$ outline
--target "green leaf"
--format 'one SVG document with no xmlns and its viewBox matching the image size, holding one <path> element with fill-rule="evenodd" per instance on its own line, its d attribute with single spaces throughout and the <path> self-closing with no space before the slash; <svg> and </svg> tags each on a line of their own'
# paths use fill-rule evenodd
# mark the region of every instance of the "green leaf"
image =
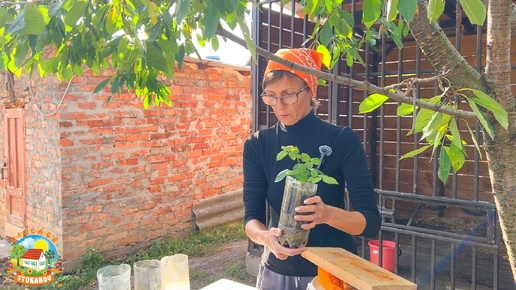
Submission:
<svg viewBox="0 0 516 290">
<path fill-rule="evenodd" d="M 212 38 L 211 42 L 212 48 L 214 51 L 217 51 L 219 47 L 219 41 L 217 35 L 216 35 Z"/>
<path fill-rule="evenodd" d="M 74 27 L 77 25 L 77 21 L 78 21 L 80 17 L 84 15 L 84 12 L 88 4 L 86 1 L 82 1 L 78 0 L 80 1 L 73 1 L 75 2 L 67 13 L 64 13 L 64 22 L 67 26 Z"/>
<path fill-rule="evenodd" d="M 296 160 L 298 154 L 297 154 L 294 152 L 290 152 L 288 153 L 289 157 L 293 160 Z"/>
<path fill-rule="evenodd" d="M 400 160 L 402 160 L 406 158 L 412 157 L 421 153 L 433 145 L 430 144 L 409 152 L 401 156 Z"/>
<path fill-rule="evenodd" d="M 363 17 L 362 22 L 366 25 L 368 29 L 373 25 L 381 14 L 383 6 L 383 1 L 379 0 L 366 0 L 363 5 Z"/>
<path fill-rule="evenodd" d="M 398 5 L 399 0 L 387 0 L 387 20 L 392 21 L 395 19 L 398 13 L 397 7 Z"/>
<path fill-rule="evenodd" d="M 445 1 L 441 0 L 429 0 L 427 16 L 431 23 L 434 23 L 441 16 L 444 11 L 445 5 Z"/>
<path fill-rule="evenodd" d="M 311 158 L 310 161 L 312 163 L 315 165 L 317 165 L 321 164 L 321 160 L 318 158 Z"/>
<path fill-rule="evenodd" d="M 277 155 L 276 159 L 277 161 L 281 160 L 289 154 L 285 151 L 280 151 Z"/>
<path fill-rule="evenodd" d="M 17 15 L 14 19 L 9 22 L 5 23 L 5 30 L 4 35 L 11 33 L 12 34 L 16 34 L 22 31 L 24 28 L 25 23 L 24 18 L 24 11 L 23 11 Z"/>
<path fill-rule="evenodd" d="M 413 113 L 414 107 L 413 105 L 403 103 L 399 105 L 397 109 L 397 116 L 403 116 L 408 115 Z"/>
<path fill-rule="evenodd" d="M 313 164 L 310 162 L 306 162 L 304 165 L 305 168 L 309 170 L 309 169 L 313 168 Z"/>
<path fill-rule="evenodd" d="M 147 42 L 147 50 L 146 59 L 149 67 L 154 68 L 163 72 L 167 72 L 168 71 L 168 67 L 166 58 L 164 57 L 162 52 L 156 43 L 152 42 Z"/>
<path fill-rule="evenodd" d="M 345 21 L 334 14 L 330 17 L 331 24 L 335 26 L 336 32 L 340 35 L 345 38 L 351 38 L 352 34 L 352 30 L 349 24 Z"/>
<path fill-rule="evenodd" d="M 185 47 L 186 46 L 183 45 L 179 46 L 179 51 L 175 56 L 176 61 L 177 61 L 179 71 L 180 70 L 182 70 L 183 64 L 183 60 L 185 55 L 186 55 L 185 51 Z"/>
<path fill-rule="evenodd" d="M 110 80 L 110 78 L 107 78 L 97 85 L 93 92 L 93 94 L 97 93 L 105 87 Z"/>
<path fill-rule="evenodd" d="M 423 128 L 427 126 L 427 125 L 433 117 L 436 112 L 431 110 L 423 109 L 421 109 L 417 115 L 416 118 L 414 132 L 415 133 L 421 132 Z"/>
<path fill-rule="evenodd" d="M 325 5 L 328 12 L 329 13 L 331 13 L 333 9 L 333 1 L 331 0 L 325 0 Z"/>
<path fill-rule="evenodd" d="M 32 4 L 26 8 L 24 20 L 25 24 L 23 31 L 24 33 L 29 34 L 38 35 L 44 31 L 48 22 L 48 17 L 45 17 L 47 12 L 46 8 Z"/>
<path fill-rule="evenodd" d="M 282 170 L 279 174 L 278 172 L 278 175 L 276 175 L 276 179 L 274 179 L 274 182 L 278 182 L 282 181 L 286 176 L 287 178 L 287 173 L 290 171 L 287 169 Z"/>
<path fill-rule="evenodd" d="M 458 147 L 462 146 L 461 138 L 460 133 L 458 129 L 457 124 L 455 119 L 451 119 L 450 123 L 449 124 L 449 128 L 452 134 L 453 138 L 453 140 L 452 141 L 454 145 Z"/>
<path fill-rule="evenodd" d="M 439 124 L 442 118 L 443 114 L 438 112 L 435 112 L 432 117 L 431 119 L 422 130 L 423 134 L 421 138 L 421 140 L 425 139 L 426 137 L 431 136 L 438 132 Z"/>
<path fill-rule="evenodd" d="M 508 114 L 502 106 L 494 99 L 488 95 L 481 91 L 472 89 L 470 90 L 479 98 L 471 98 L 475 103 L 493 112 L 495 119 L 501 124 L 504 129 L 508 129 Z"/>
<path fill-rule="evenodd" d="M 175 11 L 176 21 L 179 26 L 186 16 L 188 16 L 191 5 L 191 0 L 178 0 L 177 3 L 176 9 Z"/>
<path fill-rule="evenodd" d="M 316 170 L 312 170 L 311 169 L 310 174 L 312 177 L 317 177 L 319 175 L 317 171 Z"/>
<path fill-rule="evenodd" d="M 320 31 L 319 38 L 320 44 L 324 46 L 328 45 L 333 35 L 331 28 L 328 22 L 326 22 L 322 27 Z"/>
<path fill-rule="evenodd" d="M 438 178 L 444 183 L 447 181 L 451 167 L 451 162 L 448 155 L 447 151 L 443 148 L 441 148 L 440 152 L 439 163 Z"/>
<path fill-rule="evenodd" d="M 203 19 L 204 27 L 204 35 L 209 39 L 210 39 L 214 36 L 219 24 L 219 18 L 218 11 L 215 7 L 213 3 L 213 1 L 209 1 L 208 4 L 207 8 L 204 12 L 204 21 Z"/>
<path fill-rule="evenodd" d="M 338 185 L 338 182 L 332 177 L 324 175 L 323 177 L 322 175 L 322 181 L 328 184 L 333 184 Z"/>
<path fill-rule="evenodd" d="M 475 114 L 485 130 L 486 130 L 491 139 L 494 139 L 494 131 L 492 126 L 489 122 L 487 118 L 484 113 L 480 111 L 480 110 L 474 101 L 473 102 L 471 98 L 468 98 L 468 101 Z"/>
<path fill-rule="evenodd" d="M 460 0 L 460 3 L 465 13 L 472 24 L 481 25 L 483 25 L 486 17 L 486 8 L 484 4 L 483 4 L 481 0 Z"/>
<path fill-rule="evenodd" d="M 9 14 L 9 13 L 8 9 L 4 8 L 5 7 L 0 6 L 0 27 L 4 27 L 4 24 L 13 20 L 13 16 Z"/>
<path fill-rule="evenodd" d="M 59 2 L 54 4 L 49 8 L 48 13 L 48 17 L 50 17 L 54 16 L 59 9 L 61 9 L 63 2 Z"/>
<path fill-rule="evenodd" d="M 323 45 L 319 45 L 317 48 L 317 51 L 323 54 L 323 58 L 322 63 L 328 68 L 330 68 L 331 56 L 331 55 L 327 48 Z"/>
<path fill-rule="evenodd" d="M 309 162 L 310 160 L 310 156 L 308 154 L 304 153 L 302 153 L 301 156 L 301 161 L 305 162 Z"/>
<path fill-rule="evenodd" d="M 471 137 L 480 156 L 480 159 L 482 159 L 482 153 L 480 149 L 479 145 L 476 139 L 476 137 L 473 131 L 469 125 L 469 124 L 466 120 L 466 124 L 470 133 Z"/>
<path fill-rule="evenodd" d="M 367 113 L 373 111 L 379 107 L 389 99 L 388 97 L 377 93 L 375 93 L 363 100 L 359 106 L 359 112 L 362 113 Z"/>
<path fill-rule="evenodd" d="M 28 43 L 24 42 L 23 43 L 19 43 L 16 48 L 15 55 L 15 60 L 14 65 L 18 68 L 21 66 L 27 55 L 29 47 Z"/>
<path fill-rule="evenodd" d="M 406 21 L 410 23 L 414 17 L 416 13 L 417 7 L 417 0 L 399 0 L 399 2 L 397 8 L 398 10 L 405 19 Z"/>
<path fill-rule="evenodd" d="M 450 157 L 452 167 L 453 167 L 456 172 L 462 167 L 465 161 L 465 156 L 463 151 L 462 150 L 462 144 L 459 148 L 452 143 L 450 146 L 448 153 L 449 159 Z"/>
</svg>

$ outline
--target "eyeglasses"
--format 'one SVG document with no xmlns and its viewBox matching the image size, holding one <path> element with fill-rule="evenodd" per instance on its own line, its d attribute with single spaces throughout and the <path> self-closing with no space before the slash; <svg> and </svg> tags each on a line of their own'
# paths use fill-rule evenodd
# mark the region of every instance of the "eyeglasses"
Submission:
<svg viewBox="0 0 516 290">
<path fill-rule="evenodd" d="M 264 92 L 261 95 L 263 102 L 267 105 L 274 106 L 276 105 L 278 100 L 280 100 L 286 105 L 290 105 L 295 104 L 298 100 L 298 95 L 309 88 L 308 85 L 306 85 L 298 91 L 294 93 L 288 93 L 284 94 L 280 97 L 277 97 L 273 95 L 269 95 Z"/>
</svg>

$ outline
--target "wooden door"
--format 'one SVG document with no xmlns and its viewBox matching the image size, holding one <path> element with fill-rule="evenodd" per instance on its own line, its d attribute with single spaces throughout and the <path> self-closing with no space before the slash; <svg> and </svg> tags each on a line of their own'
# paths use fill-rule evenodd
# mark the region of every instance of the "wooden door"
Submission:
<svg viewBox="0 0 516 290">
<path fill-rule="evenodd" d="M 7 215 L 6 234 L 11 237 L 25 228 L 26 212 L 26 197 L 25 174 L 25 143 L 24 108 L 6 108 L 4 116 L 5 132 L 5 153 L 7 166 L 6 195 L 6 205 Z"/>
</svg>

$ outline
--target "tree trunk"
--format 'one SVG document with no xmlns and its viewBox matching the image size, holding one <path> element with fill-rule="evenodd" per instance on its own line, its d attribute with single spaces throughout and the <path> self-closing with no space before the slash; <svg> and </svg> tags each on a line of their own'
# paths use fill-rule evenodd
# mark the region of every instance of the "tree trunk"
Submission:
<svg viewBox="0 0 516 290">
<path fill-rule="evenodd" d="M 516 283 L 516 173 L 516 159 L 513 154 L 516 150 L 516 130 L 515 126 L 516 118 L 515 102 L 510 85 L 511 66 L 510 61 L 511 33 L 511 24 L 509 20 L 511 15 L 512 0 L 490 0 L 488 7 L 486 73 L 486 78 L 499 103 L 505 108 L 509 115 L 509 127 L 507 131 L 498 124 L 494 124 L 495 140 L 486 139 L 485 144 L 487 155 L 491 181 L 504 241 L 506 246 L 514 278 Z"/>
</svg>

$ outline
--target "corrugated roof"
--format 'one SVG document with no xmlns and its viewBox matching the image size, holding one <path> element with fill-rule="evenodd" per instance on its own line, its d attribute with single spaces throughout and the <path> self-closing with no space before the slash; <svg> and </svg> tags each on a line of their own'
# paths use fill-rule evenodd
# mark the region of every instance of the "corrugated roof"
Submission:
<svg viewBox="0 0 516 290">
<path fill-rule="evenodd" d="M 30 249 L 20 258 L 23 259 L 28 259 L 35 260 L 39 260 L 39 259 L 43 253 L 43 250 L 41 249 Z"/>
</svg>

